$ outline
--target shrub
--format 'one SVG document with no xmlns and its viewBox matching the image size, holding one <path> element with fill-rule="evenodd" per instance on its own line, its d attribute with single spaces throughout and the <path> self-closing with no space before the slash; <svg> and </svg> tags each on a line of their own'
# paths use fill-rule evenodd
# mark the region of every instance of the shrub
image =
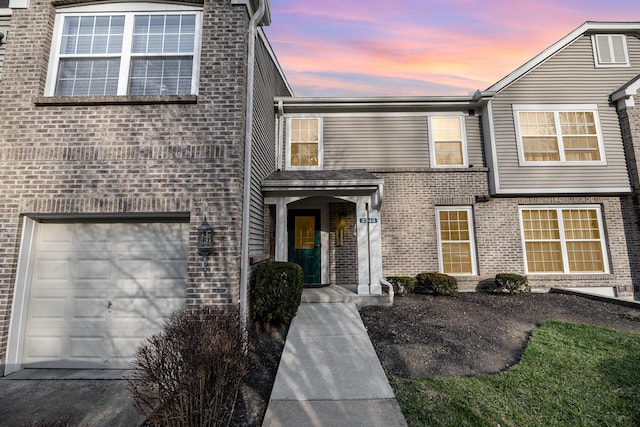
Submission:
<svg viewBox="0 0 640 427">
<path fill-rule="evenodd" d="M 511 294 L 528 293 L 531 291 L 528 281 L 527 277 L 516 274 L 501 273 L 496 275 L 494 285 L 494 291 L 499 292 L 503 292 L 505 291 Z"/>
<path fill-rule="evenodd" d="M 247 361 L 244 349 L 242 328 L 239 311 L 234 308 L 197 307 L 185 309 L 174 314 L 168 319 L 161 332 L 148 338 L 138 349 L 132 365 L 132 371 L 127 378 L 128 388 L 136 408 L 153 426 L 211 426 L 228 425 L 232 415 L 240 385 L 247 372 Z"/>
<path fill-rule="evenodd" d="M 415 288 L 415 282 L 413 277 L 405 276 L 392 276 L 387 278 L 387 280 L 393 287 L 394 292 L 396 295 L 403 296 L 410 292 L 413 292 Z"/>
<path fill-rule="evenodd" d="M 281 323 L 289 323 L 296 313 L 301 301 L 303 286 L 303 275 L 302 268 L 295 263 L 283 262 L 266 262 L 258 265 L 253 277 L 250 296 L 252 317 L 254 321 Z"/>
<path fill-rule="evenodd" d="M 416 278 L 417 282 L 415 291 L 421 293 L 432 293 L 436 295 L 441 295 L 452 296 L 458 294 L 458 286 L 456 278 L 445 274 L 434 272 L 419 273 Z"/>
</svg>

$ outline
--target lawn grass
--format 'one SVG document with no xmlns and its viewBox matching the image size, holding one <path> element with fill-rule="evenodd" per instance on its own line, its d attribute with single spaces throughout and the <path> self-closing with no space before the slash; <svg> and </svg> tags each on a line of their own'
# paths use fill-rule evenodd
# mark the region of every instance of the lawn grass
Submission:
<svg viewBox="0 0 640 427">
<path fill-rule="evenodd" d="M 470 378 L 427 378 L 415 380 L 392 379 L 391 383 L 409 426 L 640 426 L 640 335 L 625 333 L 599 327 L 546 321 L 535 331 L 519 364 L 508 371 L 494 375 L 483 375 Z"/>
</svg>

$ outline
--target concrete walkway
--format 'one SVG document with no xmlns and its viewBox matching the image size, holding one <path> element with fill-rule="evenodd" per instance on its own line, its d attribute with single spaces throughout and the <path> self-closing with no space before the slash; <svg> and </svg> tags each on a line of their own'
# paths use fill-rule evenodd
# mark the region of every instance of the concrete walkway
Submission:
<svg viewBox="0 0 640 427">
<path fill-rule="evenodd" d="M 354 303 L 302 303 L 291 324 L 279 366 L 271 396 L 262 427 L 295 426 L 381 426 L 390 427 L 407 425 Z"/>
</svg>

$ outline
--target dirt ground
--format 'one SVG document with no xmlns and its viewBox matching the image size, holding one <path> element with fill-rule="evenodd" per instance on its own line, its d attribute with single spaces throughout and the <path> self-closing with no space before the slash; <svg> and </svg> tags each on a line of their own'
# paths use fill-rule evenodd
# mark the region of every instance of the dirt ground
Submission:
<svg viewBox="0 0 640 427">
<path fill-rule="evenodd" d="M 237 401 L 231 425 L 238 426 L 261 426 L 272 389 L 288 329 L 288 325 L 272 326 L 256 326 L 249 334 L 249 356 L 250 366 L 248 374 L 241 388 Z"/>
<path fill-rule="evenodd" d="M 455 297 L 438 297 L 412 294 L 404 297 L 396 297 L 393 307 L 364 307 L 360 312 L 376 351 L 387 374 L 394 377 L 411 378 L 438 376 L 458 376 L 465 377 L 502 371 L 517 363 L 526 346 L 532 330 L 542 321 L 551 320 L 598 325 L 622 331 L 640 333 L 640 310 L 610 303 L 591 300 L 580 296 L 559 294 L 531 294 L 519 295 L 476 293 L 462 293 Z"/>
</svg>

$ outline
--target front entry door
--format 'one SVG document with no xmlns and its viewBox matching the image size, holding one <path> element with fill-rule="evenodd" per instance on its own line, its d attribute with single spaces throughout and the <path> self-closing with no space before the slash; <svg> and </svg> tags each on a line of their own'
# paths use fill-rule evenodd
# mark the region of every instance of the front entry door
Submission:
<svg viewBox="0 0 640 427">
<path fill-rule="evenodd" d="M 289 261 L 302 266 L 304 277 L 303 281 L 305 286 L 321 285 L 321 255 L 320 210 L 290 210 L 288 220 L 289 250 Z"/>
</svg>

